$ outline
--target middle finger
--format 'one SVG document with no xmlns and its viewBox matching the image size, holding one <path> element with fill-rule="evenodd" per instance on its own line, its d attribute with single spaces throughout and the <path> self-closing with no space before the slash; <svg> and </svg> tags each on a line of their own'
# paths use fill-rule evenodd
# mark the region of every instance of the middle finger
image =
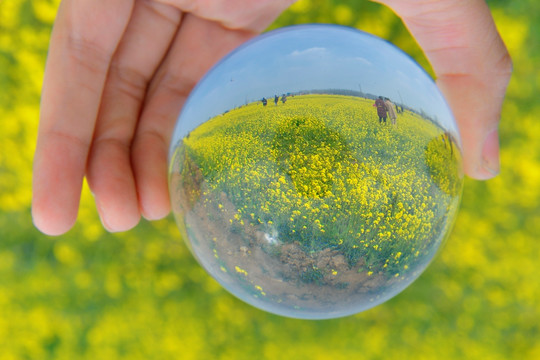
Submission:
<svg viewBox="0 0 540 360">
<path fill-rule="evenodd" d="M 99 214 L 105 227 L 111 231 L 124 231 L 136 225 L 140 217 L 136 190 L 130 160 L 130 145 L 146 92 L 147 85 L 166 53 L 181 21 L 182 14 L 178 9 L 151 1 L 136 1 L 131 18 L 122 40 L 112 60 L 96 125 L 95 133 L 87 167 L 88 181 L 94 195 Z"/>
<path fill-rule="evenodd" d="M 173 127 L 179 112 L 189 93 L 196 83 L 213 64 L 233 49 L 255 35 L 254 32 L 242 30 L 230 30 L 217 23 L 199 18 L 191 14 L 186 14 L 179 31 L 164 62 L 160 66 L 149 87 L 145 101 L 145 105 L 132 146 L 132 160 L 142 215 L 148 219 L 158 219 L 167 215 L 170 207 L 167 179 L 167 154 Z"/>
</svg>

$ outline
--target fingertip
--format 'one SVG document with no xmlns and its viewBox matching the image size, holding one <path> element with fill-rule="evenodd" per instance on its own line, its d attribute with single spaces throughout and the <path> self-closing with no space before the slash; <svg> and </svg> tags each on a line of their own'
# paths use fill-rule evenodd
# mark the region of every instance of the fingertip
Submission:
<svg viewBox="0 0 540 360">
<path fill-rule="evenodd" d="M 138 206 L 137 195 L 131 167 L 129 160 L 129 154 L 124 146 L 119 145 L 120 143 L 116 141 L 103 141 L 101 142 L 96 142 L 88 162 L 87 175 L 88 184 L 93 193 L 96 206 L 101 222 L 104 228 L 111 233 L 128 231 L 136 226 L 140 220 L 140 212 Z"/>
<path fill-rule="evenodd" d="M 41 232 L 46 235 L 53 236 L 58 236 L 66 233 L 72 228 L 76 220 L 76 215 L 62 214 L 50 208 L 45 208 L 39 205 L 33 204 L 32 209 L 32 220 L 35 227 Z"/>
<path fill-rule="evenodd" d="M 111 209 L 104 210 L 104 209 L 96 198 L 96 204 L 102 225 L 107 231 L 111 233 L 124 232 L 132 229 L 137 226 L 140 220 L 140 213 L 136 211 L 125 209 L 126 211 L 117 212 L 111 211 Z"/>
<path fill-rule="evenodd" d="M 59 162 L 55 160 L 55 156 L 51 156 L 52 161 L 44 161 L 43 157 L 37 156 L 34 166 L 34 170 L 32 190 L 32 207 L 31 212 L 33 224 L 38 230 L 47 235 L 54 236 L 62 235 L 71 229 L 76 222 L 78 211 L 80 191 L 80 177 L 75 170 L 74 174 L 67 171 L 70 167 L 59 166 Z M 69 159 L 64 162 L 68 164 Z M 64 174 L 60 177 L 58 174 Z"/>
<path fill-rule="evenodd" d="M 488 180 L 497 176 L 500 172 L 500 158 L 499 153 L 500 149 L 498 129 L 490 130 L 485 137 L 481 147 L 481 154 L 475 162 L 471 161 L 465 163 L 465 173 L 472 178 L 479 180 Z"/>
<path fill-rule="evenodd" d="M 163 187 L 159 187 L 153 189 L 149 188 L 144 191 L 142 195 L 140 201 L 141 205 L 141 213 L 143 217 L 147 220 L 152 221 L 159 220 L 167 217 L 170 212 L 170 202 L 167 191 L 163 191 Z"/>
<path fill-rule="evenodd" d="M 141 215 L 147 220 L 151 221 L 163 219 L 170 213 L 171 208 L 166 179 L 160 176 L 149 179 L 140 179 L 139 188 L 138 192 L 139 196 Z"/>
<path fill-rule="evenodd" d="M 141 215 L 147 220 L 157 220 L 162 219 L 168 215 L 171 209 L 169 196 L 167 170 L 167 149 L 161 137 L 151 136 L 139 136 L 138 140 L 134 143 L 132 151 L 132 160 L 133 168 L 136 180 L 136 185 Z"/>
<path fill-rule="evenodd" d="M 140 216 L 134 217 L 128 220 L 118 221 L 112 220 L 108 220 L 104 217 L 100 217 L 102 224 L 107 231 L 111 233 L 117 233 L 129 231 L 137 226 L 140 220 Z"/>
<path fill-rule="evenodd" d="M 153 207 L 148 210 L 144 210 L 142 211 L 142 215 L 145 219 L 149 221 L 153 221 L 160 220 L 166 217 L 167 217 L 170 212 L 170 210 L 165 208 L 166 207 L 156 208 L 158 207 Z"/>
<path fill-rule="evenodd" d="M 477 166 L 476 166 L 469 169 L 466 168 L 465 172 L 470 178 L 483 181 L 492 179 L 498 175 L 498 173 L 492 172 L 490 168 L 485 168 L 481 165 Z"/>
<path fill-rule="evenodd" d="M 484 141 L 482 152 L 482 169 L 493 177 L 499 174 L 500 170 L 499 149 L 499 137 L 498 130 L 494 129 L 488 133 Z"/>
</svg>

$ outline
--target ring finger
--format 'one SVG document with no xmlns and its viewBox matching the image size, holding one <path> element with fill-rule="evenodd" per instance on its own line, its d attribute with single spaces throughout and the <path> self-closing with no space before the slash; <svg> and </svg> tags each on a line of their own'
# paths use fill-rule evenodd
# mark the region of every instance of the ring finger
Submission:
<svg viewBox="0 0 540 360">
<path fill-rule="evenodd" d="M 144 100 L 148 83 L 166 54 L 180 24 L 182 15 L 178 9 L 151 1 L 135 1 L 133 13 L 122 40 L 112 60 L 104 90 L 87 167 L 87 179 L 94 195 L 99 214 L 105 227 L 111 231 L 125 231 L 136 225 L 140 217 L 137 193 L 130 160 L 130 151 L 131 143 Z"/>
</svg>

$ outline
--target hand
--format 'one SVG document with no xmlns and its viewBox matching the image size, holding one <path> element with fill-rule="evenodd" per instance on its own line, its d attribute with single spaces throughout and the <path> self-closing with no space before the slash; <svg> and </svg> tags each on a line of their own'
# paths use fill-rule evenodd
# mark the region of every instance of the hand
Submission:
<svg viewBox="0 0 540 360">
<path fill-rule="evenodd" d="M 104 226 L 111 231 L 127 230 L 137 223 L 141 214 L 148 219 L 157 219 L 166 215 L 170 209 L 166 175 L 168 142 L 176 116 L 193 86 L 207 69 L 225 53 L 265 28 L 293 0 L 245 2 L 240 0 L 223 2 L 217 0 L 206 2 L 172 0 L 159 2 L 126 0 L 116 2 L 81 0 L 65 0 L 61 6 L 52 36 L 42 98 L 42 115 L 35 157 L 33 215 L 36 226 L 47 234 L 60 234 L 68 230 L 76 218 L 82 179 L 86 172 Z M 462 134 L 465 157 L 465 172 L 472 177 L 486 180 L 499 172 L 497 127 L 502 102 L 511 71 L 511 61 L 493 23 L 491 15 L 484 0 L 444 0 L 429 2 L 414 0 L 378 0 L 396 11 L 422 46 L 438 77 L 437 82 L 453 110 Z"/>
<path fill-rule="evenodd" d="M 392 8 L 402 19 L 425 53 L 437 76 L 437 84 L 452 109 L 460 130 L 463 144 L 465 173 L 471 177 L 482 180 L 491 178 L 499 173 L 499 151 L 498 128 L 502 104 L 512 70 L 512 63 L 507 50 L 498 33 L 485 0 L 440 0 L 436 1 L 414 0 L 375 0 Z"/>
<path fill-rule="evenodd" d="M 205 0 L 198 1 L 176 0 L 64 0 L 60 6 L 52 34 L 42 93 L 41 116 L 34 162 L 33 197 L 33 217 L 35 225 L 46 234 L 59 235 L 70 229 L 76 220 L 83 178 L 86 174 L 103 224 L 110 232 L 130 229 L 138 223 L 141 215 L 148 219 L 160 219 L 170 212 L 167 179 L 167 161 L 168 145 L 175 121 L 184 101 L 197 81 L 214 63 L 231 50 L 266 28 L 293 0 Z"/>
</svg>

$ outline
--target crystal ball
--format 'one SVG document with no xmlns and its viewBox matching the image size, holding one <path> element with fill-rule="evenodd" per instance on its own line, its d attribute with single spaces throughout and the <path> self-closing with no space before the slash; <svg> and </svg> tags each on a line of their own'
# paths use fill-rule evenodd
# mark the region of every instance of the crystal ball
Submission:
<svg viewBox="0 0 540 360">
<path fill-rule="evenodd" d="M 449 108 L 431 78 L 407 55 L 386 41 L 354 29 L 330 25 L 305 25 L 285 28 L 263 34 L 233 51 L 210 70 L 196 86 L 185 103 L 173 133 L 169 156 L 169 185 L 174 215 L 182 236 L 195 257 L 211 276 L 235 296 L 256 307 L 281 316 L 306 319 L 327 319 L 358 313 L 390 299 L 411 284 L 427 267 L 448 235 L 457 213 L 463 185 L 461 144 L 456 124 Z"/>
</svg>

